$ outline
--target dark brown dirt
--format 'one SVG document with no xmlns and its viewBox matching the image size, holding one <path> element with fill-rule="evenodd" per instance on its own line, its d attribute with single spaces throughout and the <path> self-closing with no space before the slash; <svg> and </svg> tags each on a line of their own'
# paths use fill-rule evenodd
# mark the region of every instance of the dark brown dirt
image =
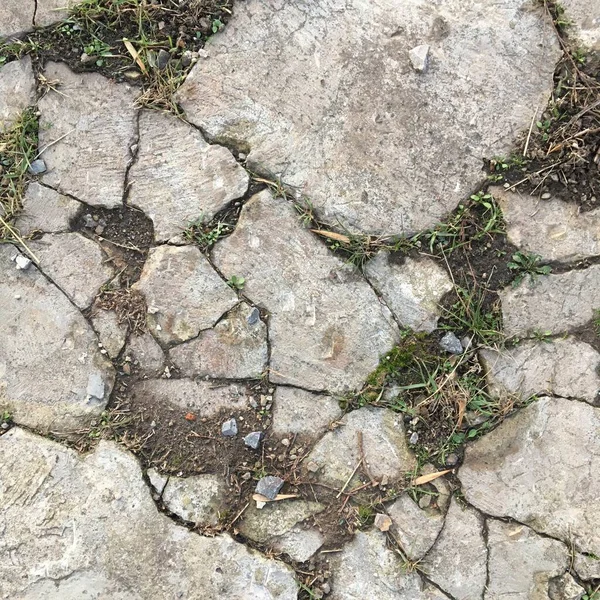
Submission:
<svg viewBox="0 0 600 600">
<path fill-rule="evenodd" d="M 78 231 L 95 240 L 100 244 L 119 275 L 118 282 L 124 287 L 128 287 L 138 280 L 149 250 L 154 242 L 153 222 L 140 210 L 129 206 L 120 207 L 113 209 L 87 206 L 82 208 L 71 224 L 71 230 Z"/>
<path fill-rule="evenodd" d="M 233 0 L 186 0 L 179 2 L 168 0 L 155 0 L 145 3 L 124 0 L 99 0 L 96 7 L 75 7 L 66 21 L 39 30 L 28 35 L 26 39 L 30 40 L 34 62 L 40 69 L 49 60 L 66 62 L 76 72 L 95 71 L 115 80 L 143 81 L 144 75 L 134 61 L 123 43 L 123 38 L 127 38 L 140 48 L 140 40 L 145 40 L 148 46 L 156 55 L 162 49 L 170 53 L 170 63 L 174 71 L 183 71 L 189 67 L 181 62 L 184 51 L 199 51 L 210 36 L 214 34 L 213 27 L 217 30 L 226 24 L 232 13 Z M 88 62 L 81 62 L 81 55 L 91 47 L 95 51 L 89 54 L 94 58 Z M 9 60 L 16 57 L 15 49 L 1 52 Z M 130 76 L 137 71 L 139 78 Z"/>
</svg>

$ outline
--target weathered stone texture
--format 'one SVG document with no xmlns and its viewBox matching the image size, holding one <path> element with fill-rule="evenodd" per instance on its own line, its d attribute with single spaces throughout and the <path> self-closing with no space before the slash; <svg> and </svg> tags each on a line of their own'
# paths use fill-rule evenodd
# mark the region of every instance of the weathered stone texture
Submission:
<svg viewBox="0 0 600 600">
<path fill-rule="evenodd" d="M 0 4 L 0 39 L 16 36 L 33 29 L 33 20 L 35 9 L 35 0 L 3 0 Z"/>
<path fill-rule="evenodd" d="M 488 349 L 481 350 L 479 355 L 486 370 L 491 393 L 496 396 L 515 395 L 522 399 L 526 399 L 535 394 L 540 395 L 544 394 L 585 400 L 591 403 L 595 401 L 600 391 L 600 355 L 590 344 L 570 338 L 542 341 L 526 341 L 513 348 L 500 350 Z"/>
<path fill-rule="evenodd" d="M 486 582 L 487 550 L 483 534 L 483 519 L 474 509 L 462 506 L 453 498 L 450 503 L 444 526 L 440 535 L 432 549 L 426 556 L 421 565 L 432 581 L 457 600 L 472 600 L 482 598 Z"/>
<path fill-rule="evenodd" d="M 10 62 L 0 68 L 0 131 L 7 129 L 14 123 L 22 111 L 36 102 L 36 91 L 35 80 L 29 55 L 19 60 Z M 0 27 L 3 27 L 2 18 L 2 13 L 4 9 L 0 6 Z M 3 34 L 0 30 L 0 39 Z"/>
<path fill-rule="evenodd" d="M 342 553 L 333 557 L 333 585 L 332 600 L 349 600 L 370 598 L 380 600 L 447 600 L 446 596 L 431 586 L 425 586 L 416 572 L 406 573 L 397 554 L 387 547 L 385 534 L 374 530 L 364 532 L 357 532 L 352 542 L 346 544 Z"/>
<path fill-rule="evenodd" d="M 279 436 L 292 435 L 296 434 L 313 440 L 326 431 L 331 423 L 340 418 L 342 414 L 339 404 L 334 398 L 309 392 L 299 389 L 279 386 L 274 393 L 273 401 L 272 432 Z"/>
<path fill-rule="evenodd" d="M 237 303 L 237 296 L 218 275 L 197 247 L 191 246 L 178 247 L 160 246 L 150 250 L 139 281 L 133 287 L 145 296 L 148 309 L 147 323 L 152 333 L 161 341 L 168 344 L 185 341 L 194 337 L 202 330 L 213 326 L 221 316 Z"/>
<path fill-rule="evenodd" d="M 109 362 L 100 354 L 96 335 L 80 313 L 67 298 L 32 265 L 26 270 L 17 270 L 11 258 L 18 251 L 10 245 L 0 245 L 0 374 L 0 410 L 8 410 L 16 423 L 46 431 L 69 431 L 83 425 L 104 410 L 114 382 L 114 372 Z"/>
<path fill-rule="evenodd" d="M 226 493 L 226 486 L 224 480 L 217 475 L 205 474 L 187 477 L 164 476 L 153 469 L 149 469 L 147 474 L 152 485 L 161 498 L 168 510 L 184 520 L 200 526 L 216 526 L 219 521 L 219 513 L 225 505 Z"/>
<path fill-rule="evenodd" d="M 249 176 L 225 147 L 207 144 L 198 130 L 169 114 L 145 110 L 140 115 L 140 139 L 137 159 L 130 172 L 130 203 L 142 209 L 153 220 L 156 239 L 162 241 L 178 238 L 190 223 L 199 219 L 209 222 L 214 214 L 225 207 L 232 201 L 244 195 L 248 186 Z"/>
<path fill-rule="evenodd" d="M 394 262 L 394 258 L 387 252 L 382 252 L 367 263 L 365 270 L 366 276 L 382 297 L 401 325 L 416 331 L 431 332 L 437 327 L 437 323 L 440 313 L 439 303 L 443 296 L 453 288 L 452 283 L 445 270 L 431 259 L 421 258 L 417 260 L 407 257 L 401 264 Z"/>
<path fill-rule="evenodd" d="M 416 561 L 422 559 L 434 544 L 444 524 L 444 515 L 435 510 L 421 509 L 412 499 L 409 495 L 405 493 L 389 507 L 387 511 L 393 522 L 398 541 L 409 559 Z"/>
<path fill-rule="evenodd" d="M 568 203 L 554 198 L 545 200 L 531 195 L 507 191 L 499 187 L 489 189 L 500 206 L 507 224 L 507 236 L 509 241 L 523 251 L 538 254 L 546 261 L 558 261 L 567 262 L 600 255 L 600 209 L 581 213 L 580 206 L 573 202 Z"/>
<path fill-rule="evenodd" d="M 266 368 L 268 359 L 267 328 L 265 324 L 260 318 L 257 309 L 245 303 L 241 303 L 213 328 L 200 332 L 197 338 L 173 348 L 170 352 L 171 358 L 185 376 L 208 376 L 212 378 L 251 379 L 259 379 Z"/>
<path fill-rule="evenodd" d="M 573 544 L 576 551 L 600 554 L 600 479 L 596 476 L 600 468 L 600 411 L 582 402 L 545 397 L 522 409 L 491 432 L 467 448 L 464 462 L 458 474 L 467 500 L 485 513 L 500 517 L 510 517 L 540 532 Z"/>
<path fill-rule="evenodd" d="M 56 81 L 56 91 L 51 89 L 39 102 L 40 118 L 39 139 L 40 147 L 45 147 L 43 158 L 48 169 L 42 180 L 61 193 L 69 194 L 86 203 L 111 208 L 121 205 L 124 191 L 126 169 L 131 159 L 130 149 L 136 140 L 137 134 L 135 100 L 138 93 L 126 84 L 116 84 L 95 73 L 73 73 L 65 64 L 49 62 L 43 74 L 49 81 Z"/>
<path fill-rule="evenodd" d="M 79 202 L 61 194 L 50 188 L 43 186 L 36 182 L 30 182 L 23 199 L 23 209 L 16 222 L 17 227 L 22 235 L 28 235 L 37 230 L 47 233 L 66 232 L 69 228 L 70 222 L 76 215 L 81 205 Z"/>
<path fill-rule="evenodd" d="M 594 0 L 562 0 L 561 5 L 566 9 L 566 16 L 569 21 L 576 38 L 579 38 L 583 44 L 592 50 L 596 51 L 600 50 L 600 5 Z"/>
<path fill-rule="evenodd" d="M 545 104 L 553 87 L 553 71 L 560 54 L 555 34 L 541 7 L 524 9 L 522 0 L 508 0 L 500 4 L 450 0 L 434 4 L 413 0 L 403 3 L 401 12 L 395 0 L 373 2 L 330 0 L 313 3 L 297 0 L 274 2 L 252 0 L 239 6 L 226 29 L 207 43 L 208 58 L 198 62 L 177 95 L 187 117 L 216 141 L 229 141 L 248 151 L 247 163 L 251 170 L 271 173 L 305 192 L 326 221 L 373 233 L 409 233 L 432 226 L 459 203 L 482 179 L 482 159 L 509 153 L 518 133 L 529 128 L 534 108 Z M 414 72 L 408 52 L 421 44 L 430 44 L 428 72 Z"/>
<path fill-rule="evenodd" d="M 40 239 L 27 244 L 40 260 L 40 268 L 80 309 L 89 308 L 101 287 L 113 277 L 114 271 L 105 258 L 99 245 L 95 242 L 78 233 L 59 233 L 46 235 Z"/>
<path fill-rule="evenodd" d="M 118 356 L 126 341 L 127 333 L 128 329 L 126 323 L 119 323 L 117 314 L 113 311 L 101 310 L 102 309 L 93 311 L 92 316 L 92 324 L 99 337 L 100 342 L 110 358 L 114 359 Z"/>
<path fill-rule="evenodd" d="M 563 575 L 567 569 L 569 558 L 567 547 L 558 541 L 539 536 L 526 526 L 516 523 L 504 523 L 491 518 L 488 522 L 489 578 L 484 600 L 504 600 L 508 597 L 515 600 L 533 600 L 549 598 L 549 583 L 551 579 Z"/>
<path fill-rule="evenodd" d="M 358 387 L 398 338 L 398 331 L 389 313 L 363 278 L 331 253 L 314 235 L 302 228 L 295 209 L 282 199 L 276 199 L 267 191 L 262 191 L 244 205 L 239 222 L 234 233 L 216 245 L 212 256 L 216 265 L 226 277 L 243 276 L 246 281 L 243 293 L 270 313 L 269 334 L 271 346 L 270 380 L 318 391 L 344 392 Z"/>
<path fill-rule="evenodd" d="M 375 479 L 386 477 L 391 481 L 399 479 L 402 475 L 415 467 L 416 459 L 408 448 L 404 433 L 402 416 L 387 409 L 369 407 L 365 407 L 351 412 L 345 416 L 340 426 L 333 431 L 326 434 L 315 446 L 305 461 L 306 465 L 313 461 L 319 468 L 317 476 L 321 482 L 333 486 L 343 486 L 356 468 L 361 456 L 359 445 L 359 432 L 362 436 L 362 445 L 368 470 Z"/>
<path fill-rule="evenodd" d="M 548 333 L 560 333 L 570 331 L 591 321 L 600 305 L 600 265 L 593 265 L 585 269 L 574 270 L 561 274 L 541 276 L 534 280 L 527 277 L 517 288 L 509 287 L 500 293 L 502 308 L 504 331 L 509 336 L 523 336 L 537 332 Z"/>
<path fill-rule="evenodd" d="M 291 569 L 278 561 L 268 559 L 232 540 L 229 536 L 203 537 L 174 524 L 168 517 L 159 513 L 145 484 L 137 461 L 115 444 L 103 441 L 94 452 L 83 457 L 60 445 L 15 428 L 0 438 L 0 524 L 2 528 L 2 545 L 0 549 L 0 598 L 30 600 L 80 600 L 85 597 L 97 599 L 140 600 L 148 598 L 170 600 L 178 596 L 192 600 L 211 598 L 290 600 L 297 598 L 297 587 Z"/>
</svg>

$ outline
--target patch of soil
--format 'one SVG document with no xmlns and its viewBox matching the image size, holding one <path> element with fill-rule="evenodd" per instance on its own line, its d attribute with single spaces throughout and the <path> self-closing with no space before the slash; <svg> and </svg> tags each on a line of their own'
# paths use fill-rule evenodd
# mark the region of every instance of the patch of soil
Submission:
<svg viewBox="0 0 600 600">
<path fill-rule="evenodd" d="M 154 243 L 153 222 L 140 210 L 127 205 L 113 209 L 109 209 L 98 207 L 87 206 L 82 208 L 78 214 L 71 222 L 72 231 L 78 231 L 99 243 L 109 258 L 119 276 L 119 281 L 122 287 L 129 287 L 138 280 L 147 256 L 149 249 Z"/>
<path fill-rule="evenodd" d="M 27 37 L 30 41 L 35 64 L 41 68 L 48 60 L 65 62 L 76 72 L 94 71 L 117 80 L 127 79 L 134 82 L 143 79 L 144 73 L 135 62 L 123 42 L 124 37 L 133 42 L 136 50 L 141 51 L 145 45 L 156 57 L 161 49 L 169 53 L 171 66 L 177 71 L 189 67 L 189 63 L 181 60 L 185 51 L 196 52 L 204 47 L 206 40 L 226 24 L 232 13 L 233 0 L 184 0 L 180 2 L 169 0 L 154 0 L 150 2 L 140 2 L 136 0 L 99 0 L 93 5 L 87 3 L 73 8 L 68 19 L 55 25 L 32 32 Z M 81 60 L 85 51 L 90 59 Z M 8 52 L 7 59 L 15 58 Z"/>
<path fill-rule="evenodd" d="M 583 212 L 600 206 L 600 53 L 584 56 L 577 50 L 572 50 L 565 46 L 567 53 L 558 64 L 554 76 L 555 87 L 550 101 L 545 111 L 535 125 L 529 140 L 524 135 L 514 160 L 509 159 L 503 164 L 496 160 L 490 162 L 490 172 L 498 177 L 500 183 L 505 182 L 525 193 L 537 196 L 547 193 L 564 201 L 578 204 Z M 527 157 L 522 157 L 527 146 Z"/>
</svg>

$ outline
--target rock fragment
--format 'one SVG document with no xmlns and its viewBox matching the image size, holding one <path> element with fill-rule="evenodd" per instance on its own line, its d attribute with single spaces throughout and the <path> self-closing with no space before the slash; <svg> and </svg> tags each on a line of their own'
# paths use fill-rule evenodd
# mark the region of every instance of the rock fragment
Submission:
<svg viewBox="0 0 600 600">
<path fill-rule="evenodd" d="M 395 256 L 385 252 L 381 252 L 368 262 L 365 268 L 365 275 L 383 298 L 401 325 L 416 331 L 432 332 L 436 327 L 440 312 L 439 302 L 446 293 L 452 290 L 453 286 L 445 270 L 432 260 L 427 258 L 413 259 L 407 256 L 400 265 Z"/>
<path fill-rule="evenodd" d="M 256 493 L 260 494 L 264 496 L 270 500 L 274 500 L 279 492 L 283 486 L 284 480 L 278 477 L 274 476 L 265 476 L 260 479 L 257 484 L 256 489 Z"/>
<path fill-rule="evenodd" d="M 173 348 L 170 353 L 171 358 L 180 368 L 182 373 L 187 376 L 193 376 L 229 379 L 257 379 L 261 377 L 267 365 L 268 359 L 267 328 L 264 322 L 256 317 L 257 309 L 245 303 L 241 303 L 211 329 L 200 332 L 197 338 Z"/>
<path fill-rule="evenodd" d="M 459 355 L 463 353 L 463 347 L 461 342 L 453 332 L 448 332 L 441 338 L 440 343 L 440 347 L 447 352 L 452 354 Z"/>
<path fill-rule="evenodd" d="M 15 249 L 8 245 L 0 245 L 0 303 L 2 315 L 0 319 L 0 411 L 5 410 L 11 413 L 15 423 L 44 431 L 68 432 L 83 427 L 104 410 L 112 389 L 115 375 L 112 366 L 99 352 L 96 335 L 81 314 L 60 290 L 50 283 L 33 265 L 26 271 L 16 270 L 12 259 Z"/>
<path fill-rule="evenodd" d="M 33 18 L 35 11 L 35 0 L 4 0 L 0 5 L 0 40 L 11 37 L 18 37 L 24 33 L 32 29 Z"/>
<path fill-rule="evenodd" d="M 572 544 L 576 551 L 600 555 L 600 506 L 597 500 L 600 495 L 600 480 L 592 474 L 600 470 L 600 411 L 584 403 L 558 398 L 545 397 L 520 410 L 491 432 L 467 447 L 464 462 L 458 473 L 466 499 L 473 505 L 487 514 L 515 519 L 539 532 Z"/>
<path fill-rule="evenodd" d="M 45 162 L 41 159 L 37 159 L 32 161 L 28 168 L 28 173 L 34 176 L 42 174 L 46 172 L 47 168 Z"/>
<path fill-rule="evenodd" d="M 302 228 L 295 209 L 284 201 L 275 199 L 268 190 L 252 197 L 244 206 L 236 229 L 229 237 L 217 243 L 213 251 L 213 260 L 225 277 L 245 277 L 244 293 L 270 313 L 269 336 L 271 344 L 270 380 L 275 383 L 294 385 L 317 391 L 343 392 L 358 387 L 398 338 L 398 331 L 389 314 L 365 280 L 336 257 L 310 232 Z"/>
<path fill-rule="evenodd" d="M 523 251 L 540 255 L 544 261 L 554 261 L 569 262 L 600 255 L 600 209 L 580 213 L 580 208 L 575 202 L 565 202 L 555 198 L 540 200 L 534 196 L 507 191 L 500 187 L 493 187 L 490 191 L 501 207 L 507 226 L 507 236 L 509 241 Z"/>
<path fill-rule="evenodd" d="M 35 27 L 45 27 L 68 18 L 69 14 L 69 9 L 82 2 L 84 0 L 36 0 L 36 8 L 34 20 Z"/>
<path fill-rule="evenodd" d="M 126 169 L 131 159 L 130 148 L 136 137 L 136 111 L 134 103 L 138 93 L 126 84 L 116 84 L 95 73 L 73 73 L 64 63 L 48 62 L 43 75 L 49 80 L 59 82 L 39 102 L 40 117 L 39 146 L 46 148 L 43 155 L 47 168 L 42 181 L 62 193 L 71 195 L 89 204 L 111 208 L 122 204 Z"/>
<path fill-rule="evenodd" d="M 237 303 L 237 296 L 218 275 L 196 246 L 175 247 L 166 245 L 151 249 L 143 269 L 140 280 L 132 287 L 138 290 L 145 296 L 148 308 L 147 323 L 153 335 L 166 344 L 185 341 L 194 337 L 202 330 L 213 326 L 220 317 Z"/>
<path fill-rule="evenodd" d="M 98 310 L 92 317 L 92 324 L 98 335 L 100 342 L 110 358 L 113 359 L 117 357 L 125 344 L 128 330 L 126 324 L 120 323 L 116 314 L 114 311 Z"/>
<path fill-rule="evenodd" d="M 333 581 L 332 600 L 340 600 L 370 598 L 381 600 L 447 600 L 446 596 L 431 586 L 425 586 L 416 571 L 408 573 L 403 569 L 398 555 L 386 547 L 386 537 L 384 533 L 374 530 L 356 533 L 353 540 L 345 545 L 342 552 L 332 558 Z"/>
<path fill-rule="evenodd" d="M 547 394 L 569 398 L 581 399 L 591 403 L 595 401 L 600 391 L 600 355 L 591 345 L 570 337 L 554 340 L 540 341 L 526 341 L 513 348 L 500 351 L 492 349 L 485 349 L 480 352 L 480 357 L 487 374 L 487 379 L 492 393 L 496 396 L 517 396 L 523 400 L 535 395 Z"/>
<path fill-rule="evenodd" d="M 219 513 L 223 508 L 226 497 L 226 487 L 224 481 L 216 475 L 206 474 L 187 477 L 163 476 L 154 469 L 148 470 L 148 476 L 152 485 L 160 496 L 168 510 L 175 514 L 185 521 L 191 522 L 198 526 L 216 526 L 219 522 Z"/>
<path fill-rule="evenodd" d="M 138 368 L 142 376 L 151 377 L 162 373 L 165 363 L 165 357 L 162 349 L 155 340 L 150 333 L 146 332 L 138 335 L 134 334 L 130 336 L 125 354 L 125 357 L 129 357 L 130 361 Z"/>
<path fill-rule="evenodd" d="M 239 531 L 246 537 L 258 543 L 267 544 L 279 551 L 287 553 L 294 561 L 303 562 L 311 558 L 323 543 L 324 539 L 314 528 L 302 528 L 301 523 L 322 511 L 325 507 L 316 502 L 310 502 L 302 500 L 267 503 L 264 508 L 259 509 L 252 505 L 248 507 L 239 523 Z"/>
<path fill-rule="evenodd" d="M 22 235 L 28 235 L 37 230 L 46 233 L 66 232 L 69 228 L 70 222 L 76 215 L 81 204 L 74 200 L 36 182 L 31 182 L 26 191 L 23 201 L 23 210 L 17 220 L 16 225 Z"/>
<path fill-rule="evenodd" d="M 294 434 L 313 440 L 326 431 L 331 423 L 340 418 L 342 414 L 339 404 L 334 398 L 309 392 L 295 388 L 279 386 L 275 391 L 273 398 L 272 432 L 279 436 Z"/>
<path fill-rule="evenodd" d="M 255 431 L 257 432 L 252 432 L 245 436 L 243 440 L 246 446 L 252 449 L 257 450 L 259 447 L 264 435 L 262 431 Z"/>
<path fill-rule="evenodd" d="M 234 200 L 243 196 L 247 190 L 249 178 L 245 170 L 237 164 L 232 154 L 224 147 L 208 144 L 198 130 L 174 116 L 156 111 L 144 110 L 140 115 L 140 139 L 137 160 L 130 170 L 129 178 L 131 185 L 129 201 L 143 210 L 152 220 L 157 241 L 165 241 L 179 238 L 190 222 L 201 220 L 208 222 L 220 210 Z"/>
<path fill-rule="evenodd" d="M 20 548 L 9 560 L 0 561 L 1 598 L 57 598 L 68 600 L 81 599 L 92 592 L 99 598 L 172 600 L 178 594 L 185 598 L 197 597 L 199 590 L 206 598 L 259 598 L 283 600 L 295 600 L 299 591 L 292 570 L 281 562 L 270 559 L 236 542 L 226 534 L 207 538 L 178 525 L 157 510 L 142 476 L 138 461 L 115 444 L 103 440 L 94 451 L 83 456 L 57 443 L 15 428 L 0 437 L 0 480 L 3 484 L 0 518 L 3 525 L 2 539 L 8 548 Z"/>
<path fill-rule="evenodd" d="M 6 64 L 0 68 L 0 131 L 8 129 L 15 123 L 19 116 L 26 108 L 35 104 L 36 100 L 36 86 L 30 57 L 26 56 L 23 58 Z M 5 25 L 2 18 L 6 8 L 0 6 L 0 40 L 3 36 L 2 31 Z"/>
<path fill-rule="evenodd" d="M 401 546 L 408 558 L 415 561 L 422 559 L 434 544 L 444 524 L 444 515 L 435 510 L 422 510 L 412 499 L 408 494 L 402 494 L 387 510 L 393 522 L 394 528 Z"/>
<path fill-rule="evenodd" d="M 549 598 L 551 579 L 564 575 L 568 566 L 568 551 L 566 546 L 558 541 L 539 536 L 526 526 L 516 523 L 504 523 L 491 518 L 488 522 L 489 578 L 485 596 L 486 600 L 498 600 L 508 597 L 518 600 L 529 600 L 533 598 Z M 561 585 L 557 581 L 553 587 L 558 592 Z"/>
<path fill-rule="evenodd" d="M 318 466 L 317 478 L 324 484 L 341 487 L 346 483 L 356 468 L 361 455 L 359 447 L 359 431 L 362 437 L 362 444 L 366 466 L 373 477 L 378 480 L 386 476 L 390 481 L 398 480 L 404 473 L 413 469 L 416 464 L 415 458 L 408 448 L 405 437 L 402 417 L 388 409 L 369 407 L 365 407 L 351 412 L 345 416 L 339 427 L 323 436 L 306 459 L 307 463 L 313 462 Z M 350 485 L 356 484 L 356 477 Z"/>
<path fill-rule="evenodd" d="M 40 269 L 81 309 L 89 308 L 101 287 L 113 277 L 114 273 L 112 268 L 105 258 L 99 245 L 95 242 L 78 233 L 57 233 L 44 235 L 41 239 L 29 242 L 30 247 L 40 260 Z"/>
<path fill-rule="evenodd" d="M 238 432 L 237 421 L 233 418 L 224 422 L 221 427 L 221 432 L 224 437 L 235 437 Z"/>
<path fill-rule="evenodd" d="M 482 598 L 486 583 L 487 569 L 487 549 L 483 534 L 483 518 L 472 508 L 462 507 L 454 497 L 450 503 L 444 526 L 434 546 L 421 563 L 423 569 L 434 583 L 457 600 L 470 600 L 474 598 Z"/>
<path fill-rule="evenodd" d="M 533 281 L 528 277 L 516 288 L 510 287 L 500 292 L 504 329 L 507 336 L 527 336 L 536 332 L 551 333 L 560 333 L 567 332 L 586 324 L 593 319 L 596 310 L 600 308 L 600 265 L 593 265 L 587 268 L 554 275 L 542 276 Z"/>
<path fill-rule="evenodd" d="M 562 0 L 561 5 L 565 11 L 571 29 L 570 34 L 572 34 L 588 48 L 594 51 L 600 50 L 600 8 L 595 0 Z"/>
<path fill-rule="evenodd" d="M 409 52 L 409 58 L 411 62 L 413 69 L 418 72 L 423 73 L 427 71 L 429 60 L 429 54 L 430 48 L 428 44 L 423 44 L 411 49 Z"/>
</svg>

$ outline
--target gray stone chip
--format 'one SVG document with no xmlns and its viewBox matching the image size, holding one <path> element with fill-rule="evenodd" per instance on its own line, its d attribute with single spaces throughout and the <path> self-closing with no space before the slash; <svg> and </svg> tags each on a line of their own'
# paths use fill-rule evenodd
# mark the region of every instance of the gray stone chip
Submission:
<svg viewBox="0 0 600 600">
<path fill-rule="evenodd" d="M 265 476 L 258 481 L 256 488 L 256 492 L 262 495 L 271 500 L 274 500 L 284 484 L 284 480 L 278 477 L 274 476 Z"/>
</svg>

